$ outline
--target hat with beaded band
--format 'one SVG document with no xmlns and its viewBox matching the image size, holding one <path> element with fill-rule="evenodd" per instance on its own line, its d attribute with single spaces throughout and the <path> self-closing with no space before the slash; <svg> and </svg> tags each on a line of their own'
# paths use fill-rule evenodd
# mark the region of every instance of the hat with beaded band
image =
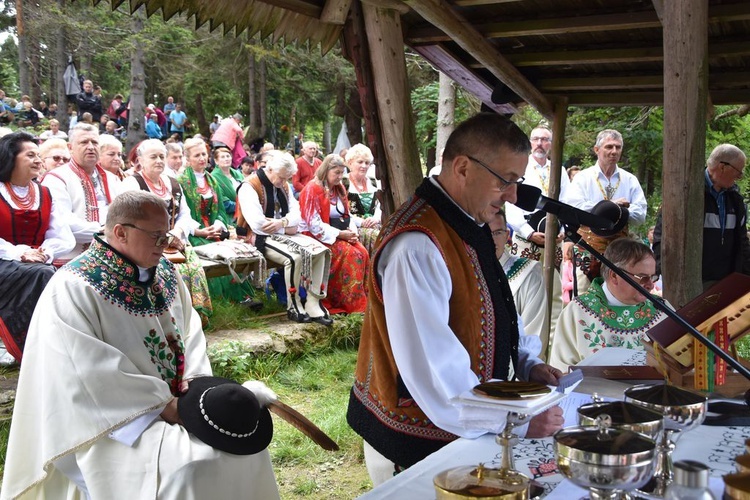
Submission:
<svg viewBox="0 0 750 500">
<path fill-rule="evenodd" d="M 265 449 L 271 441 L 273 433 L 272 419 L 268 410 L 260 406 L 254 393 L 234 381 L 218 377 L 200 377 L 190 381 L 188 391 L 178 398 L 178 412 L 185 428 L 192 434 L 205 443 L 219 450 L 238 455 L 248 455 L 255 454 Z"/>
</svg>

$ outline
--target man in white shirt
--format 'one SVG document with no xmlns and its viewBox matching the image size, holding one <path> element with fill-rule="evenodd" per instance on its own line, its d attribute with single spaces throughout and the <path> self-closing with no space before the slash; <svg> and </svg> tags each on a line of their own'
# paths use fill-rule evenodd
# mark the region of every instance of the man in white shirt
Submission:
<svg viewBox="0 0 750 500">
<path fill-rule="evenodd" d="M 40 134 L 39 137 L 42 141 L 53 138 L 67 139 L 68 135 L 64 132 L 60 130 L 60 125 L 58 119 L 51 119 L 49 122 L 50 129 Z"/>
<path fill-rule="evenodd" d="M 73 251 L 61 258 L 61 260 L 69 260 L 82 252 L 92 242 L 94 234 L 101 231 L 106 219 L 108 206 L 120 191 L 120 180 L 113 174 L 104 170 L 99 164 L 99 136 L 98 127 L 85 123 L 81 123 L 70 129 L 70 139 L 68 146 L 71 152 L 71 160 L 66 164 L 47 173 L 41 183 L 50 189 L 54 200 L 59 205 L 61 213 L 73 232 L 76 239 L 76 246 Z"/>
<path fill-rule="evenodd" d="M 628 211 L 628 224 L 618 233 L 609 237 L 597 237 L 588 228 L 582 227 L 579 231 L 583 238 L 597 250 L 603 253 L 610 242 L 628 234 L 628 225 L 636 226 L 644 223 L 647 212 L 647 201 L 637 177 L 617 166 L 623 152 L 623 137 L 617 130 L 608 129 L 600 132 L 597 136 L 596 143 L 593 149 L 598 159 L 595 165 L 580 172 L 571 183 L 566 197 L 563 201 L 582 210 L 591 211 L 597 203 L 603 200 L 609 200 Z M 592 280 L 599 276 L 599 262 L 580 246 L 574 248 L 575 257 L 577 288 L 579 294 L 585 293 Z"/>
<path fill-rule="evenodd" d="M 426 178 L 416 191 L 415 196 L 395 212 L 382 229 L 368 282 L 368 303 L 360 341 L 356 371 L 347 414 L 348 424 L 365 439 L 365 461 L 374 484 L 381 483 L 403 468 L 411 466 L 458 437 L 473 438 L 489 432 L 499 432 L 504 426 L 505 414 L 500 411 L 496 425 L 478 428 L 461 418 L 461 410 L 450 403 L 451 399 L 490 379 L 511 379 L 515 377 L 555 385 L 562 372 L 542 363 L 533 350 L 518 344 L 524 330 L 517 315 L 508 281 L 495 255 L 495 247 L 487 224 L 506 202 L 516 202 L 516 185 L 522 181 L 529 150 L 528 138 L 516 125 L 498 114 L 482 113 L 459 125 L 447 140 L 440 176 Z M 533 418 L 527 428 L 517 431 L 529 437 L 548 436 L 562 427 L 562 410 L 557 406 Z"/>
</svg>

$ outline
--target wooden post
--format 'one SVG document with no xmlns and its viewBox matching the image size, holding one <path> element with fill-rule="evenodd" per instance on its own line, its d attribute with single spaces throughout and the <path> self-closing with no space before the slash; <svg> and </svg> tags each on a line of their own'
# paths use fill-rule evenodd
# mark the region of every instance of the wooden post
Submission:
<svg viewBox="0 0 750 500">
<path fill-rule="evenodd" d="M 702 291 L 701 278 L 702 269 L 704 181 L 706 126 L 705 122 L 708 82 L 708 36 L 707 32 L 708 0 L 685 0 L 681 2 L 664 2 L 663 10 L 664 38 L 664 111 L 663 186 L 662 272 L 665 285 L 664 296 L 675 306 L 683 305 Z"/>
<path fill-rule="evenodd" d="M 546 289 L 547 303 L 542 338 L 547 340 L 546 346 L 544 340 L 542 347 L 546 354 L 543 359 L 549 359 L 549 355 L 554 333 L 551 329 L 551 319 L 553 303 L 554 285 L 554 280 L 559 280 L 560 276 L 555 276 L 555 265 L 556 239 L 558 234 L 554 229 L 558 217 L 552 214 L 547 214 L 547 221 L 545 235 L 545 251 L 543 267 L 544 282 Z M 565 132 L 567 117 L 567 98 L 562 97 L 554 103 L 554 119 L 552 128 L 553 138 L 553 144 L 551 154 L 550 176 L 547 196 L 554 199 L 559 199 L 560 191 L 563 151 L 565 139 Z"/>
<path fill-rule="evenodd" d="M 399 11 L 363 2 L 362 7 L 372 67 L 373 85 L 381 127 L 382 141 L 386 157 L 390 193 L 393 199 L 394 207 L 398 207 L 412 196 L 416 187 L 421 183 L 423 176 L 418 152 L 406 70 L 406 63 L 404 53 L 404 42 Z"/>
</svg>

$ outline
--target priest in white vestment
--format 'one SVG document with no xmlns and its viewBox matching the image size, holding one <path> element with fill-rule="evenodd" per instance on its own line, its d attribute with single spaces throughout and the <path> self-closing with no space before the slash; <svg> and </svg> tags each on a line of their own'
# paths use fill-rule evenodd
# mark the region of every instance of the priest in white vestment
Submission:
<svg viewBox="0 0 750 500">
<path fill-rule="evenodd" d="M 163 201 L 151 193 L 137 191 L 122 194 L 113 201 L 105 230 L 106 240 L 97 236 L 88 250 L 55 273 L 41 297 L 31 323 L 22 365 L 7 452 L 5 473 L 0 498 L 91 499 L 278 499 L 278 491 L 267 449 L 248 455 L 229 454 L 203 443 L 183 427 L 178 402 L 193 378 L 212 375 L 199 316 L 192 308 L 189 293 L 172 264 L 162 257 L 170 221 Z M 255 439 L 250 434 L 231 437 Z"/>
</svg>

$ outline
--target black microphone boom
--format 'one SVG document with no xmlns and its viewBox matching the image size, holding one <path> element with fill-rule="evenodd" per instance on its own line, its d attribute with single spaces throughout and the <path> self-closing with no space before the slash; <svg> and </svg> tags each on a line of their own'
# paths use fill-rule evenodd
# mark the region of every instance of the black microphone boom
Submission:
<svg viewBox="0 0 750 500">
<path fill-rule="evenodd" d="M 515 205 L 524 210 L 530 212 L 537 210 L 541 210 L 548 213 L 556 215 L 561 222 L 566 225 L 578 227 L 582 225 L 587 226 L 595 230 L 608 231 L 614 227 L 615 222 L 604 217 L 584 211 L 567 204 L 542 195 L 540 189 L 533 186 L 522 184 L 517 187 L 517 200 Z"/>
</svg>

